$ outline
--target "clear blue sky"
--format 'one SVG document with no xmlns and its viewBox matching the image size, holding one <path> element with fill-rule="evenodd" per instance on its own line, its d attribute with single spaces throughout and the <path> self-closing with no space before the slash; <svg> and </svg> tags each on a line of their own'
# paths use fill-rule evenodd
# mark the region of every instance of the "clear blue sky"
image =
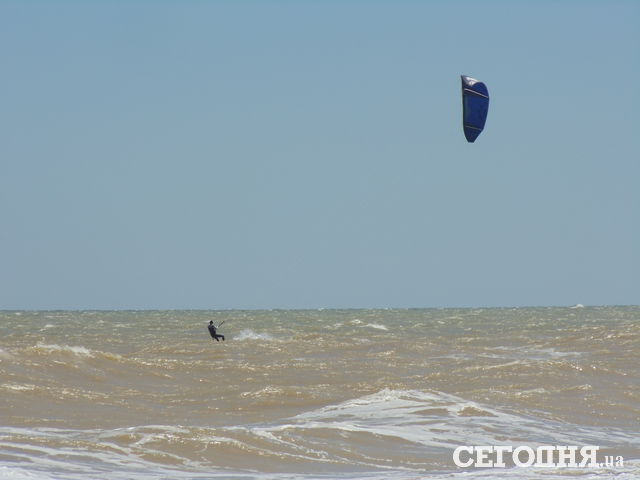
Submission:
<svg viewBox="0 0 640 480">
<path fill-rule="evenodd" d="M 341 1 L 193 1 L 3 1 L 0 5 L 0 140 L 0 309 L 421 307 L 640 304 L 640 1 L 497 2 Z M 485 81 L 492 99 L 486 129 L 474 145 L 466 143 L 461 126 L 460 73 Z"/>
</svg>

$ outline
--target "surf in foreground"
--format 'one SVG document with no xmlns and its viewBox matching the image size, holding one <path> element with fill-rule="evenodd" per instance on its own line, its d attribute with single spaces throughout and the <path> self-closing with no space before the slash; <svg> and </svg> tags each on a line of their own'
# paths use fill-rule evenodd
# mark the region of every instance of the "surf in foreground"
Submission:
<svg viewBox="0 0 640 480">
<path fill-rule="evenodd" d="M 639 477 L 640 389 L 640 309 L 635 307 L 598 308 L 217 312 L 1 312 L 0 347 L 0 478 L 29 479 L 113 479 L 206 478 L 278 479 L 399 478 L 594 478 L 635 478 Z M 623 456 L 625 465 L 596 468 L 458 468 L 451 459 L 454 448 L 464 445 L 599 445 L 602 455 Z M 218 325 L 225 320 L 226 342 L 213 342 L 205 327 L 211 321 Z"/>
</svg>

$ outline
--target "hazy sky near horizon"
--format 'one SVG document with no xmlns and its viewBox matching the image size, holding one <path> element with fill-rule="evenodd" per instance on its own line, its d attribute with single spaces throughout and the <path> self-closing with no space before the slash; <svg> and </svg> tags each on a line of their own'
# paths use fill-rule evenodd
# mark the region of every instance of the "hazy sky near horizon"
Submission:
<svg viewBox="0 0 640 480">
<path fill-rule="evenodd" d="M 313 1 L 140 1 L 5 1 L 0 4 L 1 105 L 0 112 L 0 309 L 161 309 L 427 307 L 640 304 L 640 1 L 523 2 Z M 486 128 L 474 145 L 466 143 L 461 126 L 460 74 L 482 79 L 489 88 L 491 103 Z"/>
</svg>

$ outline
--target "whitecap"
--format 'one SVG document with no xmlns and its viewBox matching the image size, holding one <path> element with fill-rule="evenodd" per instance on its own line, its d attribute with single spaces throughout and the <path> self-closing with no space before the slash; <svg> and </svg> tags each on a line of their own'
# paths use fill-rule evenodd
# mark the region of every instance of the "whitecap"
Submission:
<svg viewBox="0 0 640 480">
<path fill-rule="evenodd" d="M 246 398 L 260 398 L 278 396 L 282 395 L 284 391 L 282 388 L 273 386 L 267 386 L 255 392 L 244 392 L 240 394 L 241 397 Z"/>
<path fill-rule="evenodd" d="M 4 350 L 0 348 L 0 361 L 5 360 L 9 360 L 13 359 L 13 356 Z"/>
<path fill-rule="evenodd" d="M 40 343 L 36 345 L 36 349 L 44 351 L 48 353 L 55 352 L 70 353 L 78 356 L 85 357 L 89 357 L 93 356 L 93 352 L 89 349 L 85 347 L 81 346 L 74 346 L 51 344 L 40 344 Z"/>
<path fill-rule="evenodd" d="M 258 427 L 257 430 L 275 433 L 285 430 L 308 429 L 329 429 L 337 431 L 366 433 L 381 437 L 392 437 L 431 448 L 454 448 L 459 445 L 498 445 L 506 438 L 515 439 L 527 438 L 539 443 L 584 444 L 617 445 L 634 442 L 634 437 L 623 431 L 611 429 L 604 436 L 601 429 L 579 426 L 520 413 L 506 411 L 441 392 L 427 392 L 412 390 L 383 389 L 379 392 L 306 412 L 290 418 L 279 426 Z"/>
<path fill-rule="evenodd" d="M 368 327 L 380 330 L 388 331 L 388 329 L 386 326 L 381 324 L 369 323 L 370 324 L 366 324 L 365 327 Z"/>
<path fill-rule="evenodd" d="M 239 335 L 233 338 L 238 341 L 251 340 L 272 341 L 276 339 L 268 333 L 259 333 L 254 331 L 250 329 L 244 329 L 238 334 Z"/>
<path fill-rule="evenodd" d="M 18 384 L 5 384 L 1 387 L 7 390 L 18 391 L 33 391 L 37 389 L 38 388 L 34 385 Z"/>
<path fill-rule="evenodd" d="M 16 467 L 0 466 L 0 480 L 47 480 L 53 478 L 49 476 L 42 473 L 35 474 L 23 468 Z"/>
</svg>

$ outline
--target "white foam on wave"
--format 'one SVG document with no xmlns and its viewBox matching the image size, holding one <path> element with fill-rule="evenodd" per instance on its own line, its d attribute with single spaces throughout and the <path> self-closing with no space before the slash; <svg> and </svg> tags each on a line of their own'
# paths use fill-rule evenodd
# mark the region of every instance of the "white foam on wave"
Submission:
<svg viewBox="0 0 640 480">
<path fill-rule="evenodd" d="M 93 351 L 85 347 L 81 346 L 74 346 L 51 344 L 44 344 L 38 343 L 35 348 L 40 351 L 43 351 L 47 353 L 55 352 L 70 353 L 77 356 L 84 357 L 91 357 L 95 354 Z"/>
<path fill-rule="evenodd" d="M 457 472 L 455 468 L 446 474 L 433 473 L 433 469 L 448 461 L 452 464 L 452 453 L 456 447 L 463 445 L 526 445 L 534 447 L 541 445 L 599 445 L 604 448 L 637 445 L 634 435 L 625 431 L 608 429 L 604 432 L 600 429 L 569 424 L 528 415 L 511 413 L 441 392 L 385 389 L 372 394 L 311 410 L 275 423 L 227 427 L 216 433 L 215 440 L 231 445 L 240 441 L 244 450 L 255 450 L 284 458 L 316 464 L 351 465 L 361 470 L 385 471 L 383 478 L 416 478 L 412 475 L 428 473 L 429 479 L 460 477 L 481 478 L 513 478 L 513 469 L 491 470 L 492 474 L 485 477 L 469 471 Z M 530 468 L 525 475 L 516 478 L 549 479 L 549 468 L 533 474 Z M 396 458 L 393 464 L 380 452 L 386 449 Z M 371 476 L 359 474 L 353 478 L 378 478 L 379 473 Z M 401 458 L 400 451 L 406 451 L 406 459 Z M 350 478 L 347 473 L 336 478 Z"/>
<path fill-rule="evenodd" d="M 11 354 L 4 350 L 0 348 L 0 361 L 5 360 L 12 360 L 13 358 L 13 356 Z"/>
<path fill-rule="evenodd" d="M 440 480 L 465 479 L 476 480 L 511 479 L 534 480 L 563 480 L 579 478 L 581 480 L 600 480 L 614 478 L 618 480 L 637 480 L 640 475 L 640 460 L 625 461 L 625 466 L 611 469 L 583 469 L 497 468 L 479 469 L 467 471 L 441 473 L 437 472 L 426 475 L 397 471 L 351 473 L 347 472 L 331 473 L 304 473 L 292 474 L 249 472 L 210 472 L 204 473 L 180 471 L 157 467 L 144 471 L 122 468 L 112 470 L 107 477 L 111 480 L 164 480 L 169 478 L 179 480 L 198 480 L 202 479 L 217 480 L 337 480 L 415 480 L 419 479 Z M 105 472 L 67 472 L 63 475 L 54 475 L 23 466 L 0 466 L 0 480 L 104 480 Z"/>
<path fill-rule="evenodd" d="M 253 340 L 268 341 L 272 341 L 276 339 L 268 333 L 259 333 L 254 331 L 250 329 L 243 329 L 238 335 L 233 338 L 237 341 Z"/>
<path fill-rule="evenodd" d="M 287 419 L 286 424 L 211 428 L 158 425 L 118 428 L 110 430 L 0 427 L 0 451 L 11 452 L 0 465 L 0 480 L 104 480 L 106 471 L 110 480 L 212 479 L 273 480 L 277 479 L 302 480 L 380 480 L 384 479 L 405 480 L 420 478 L 436 480 L 463 478 L 482 480 L 494 479 L 561 480 L 578 476 L 584 480 L 593 480 L 614 477 L 619 480 L 637 479 L 640 472 L 640 461 L 625 458 L 625 466 L 599 469 L 506 468 L 442 471 L 433 471 L 413 462 L 391 466 L 384 460 L 366 456 L 366 445 L 380 437 L 373 436 L 361 446 L 353 440 L 347 445 L 351 454 L 363 447 L 359 461 L 350 462 L 348 468 L 344 462 L 338 462 L 324 473 L 311 473 L 325 470 L 316 462 L 306 472 L 292 473 L 229 470 L 218 467 L 199 458 L 177 457 L 170 444 L 194 442 L 192 446 L 206 448 L 219 445 L 233 445 L 243 451 L 325 463 L 334 463 L 335 458 L 323 451 L 325 443 L 307 439 L 315 427 L 324 432 L 331 423 L 344 422 L 352 431 L 361 432 L 353 416 L 359 417 L 367 432 L 383 431 L 396 422 L 400 430 L 412 423 L 414 429 L 424 428 L 411 420 L 411 415 L 430 416 L 422 410 L 425 402 L 435 401 L 439 404 L 455 402 L 452 412 L 458 412 L 466 402 L 446 394 L 386 389 L 376 393 L 312 411 Z M 391 413 L 385 418 L 383 405 L 391 404 Z M 447 448 L 441 455 L 451 458 L 452 450 Z M 429 455 L 434 449 L 423 449 L 424 455 Z M 356 466 L 361 469 L 356 473 L 350 466 Z M 170 459 L 173 466 L 165 464 Z"/>
<path fill-rule="evenodd" d="M 388 329 L 385 325 L 372 323 L 371 323 L 364 325 L 367 327 L 380 330 L 388 331 Z"/>
<path fill-rule="evenodd" d="M 204 478 L 197 475 L 183 475 L 182 469 L 191 472 L 201 466 L 197 463 L 191 463 L 185 459 L 176 457 L 180 470 L 146 460 L 144 455 L 161 453 L 164 459 L 172 456 L 166 452 L 159 452 L 144 445 L 146 441 L 152 442 L 160 435 L 169 435 L 174 427 L 155 427 L 132 428 L 134 433 L 141 429 L 140 439 L 137 443 L 127 446 L 120 446 L 111 441 L 111 435 L 122 432 L 118 429 L 109 431 L 97 430 L 80 430 L 49 428 L 30 429 L 24 428 L 0 427 L 0 452 L 5 449 L 11 452 L 10 458 L 3 462 L 4 471 L 0 471 L 0 480 L 10 479 L 65 480 L 101 480 L 105 478 L 104 472 L 109 472 L 108 479 L 146 480 L 165 478 Z M 60 446 L 54 447 L 57 442 Z"/>
<path fill-rule="evenodd" d="M 53 478 L 41 472 L 39 473 L 35 473 L 25 469 L 25 468 L 16 467 L 0 466 L 0 480 L 48 480 Z"/>
<path fill-rule="evenodd" d="M 512 359 L 521 359 L 525 358 L 529 360 L 550 360 L 568 357 L 578 357 L 584 354 L 580 352 L 565 352 L 556 350 L 552 348 L 520 347 L 498 346 L 486 349 L 490 352 L 497 352 L 494 354 L 484 354 L 483 356 L 488 357 Z"/>
<path fill-rule="evenodd" d="M 7 390 L 20 392 L 21 391 L 34 391 L 38 389 L 39 388 L 35 385 L 31 384 L 18 384 L 6 383 L 1 385 L 1 388 Z"/>
<path fill-rule="evenodd" d="M 478 468 L 474 470 L 456 472 L 446 475 L 428 476 L 434 480 L 457 479 L 486 480 L 501 479 L 508 480 L 512 479 L 527 480 L 561 480 L 576 479 L 585 480 L 599 480 L 615 478 L 617 480 L 637 480 L 640 476 L 640 460 L 636 459 L 630 460 L 625 459 L 624 466 L 593 468 L 540 467 L 518 468 Z"/>
<path fill-rule="evenodd" d="M 502 445 L 510 439 L 521 442 L 525 438 L 532 444 L 564 444 L 574 445 L 587 444 L 610 445 L 631 444 L 637 441 L 634 436 L 622 431 L 609 429 L 606 433 L 599 429 L 574 425 L 532 416 L 507 412 L 445 393 L 385 389 L 376 393 L 300 414 L 275 427 L 257 427 L 256 433 L 265 431 L 276 432 L 288 430 L 321 428 L 349 432 L 357 432 L 392 437 L 430 448 L 454 448 L 460 445 Z"/>
</svg>

